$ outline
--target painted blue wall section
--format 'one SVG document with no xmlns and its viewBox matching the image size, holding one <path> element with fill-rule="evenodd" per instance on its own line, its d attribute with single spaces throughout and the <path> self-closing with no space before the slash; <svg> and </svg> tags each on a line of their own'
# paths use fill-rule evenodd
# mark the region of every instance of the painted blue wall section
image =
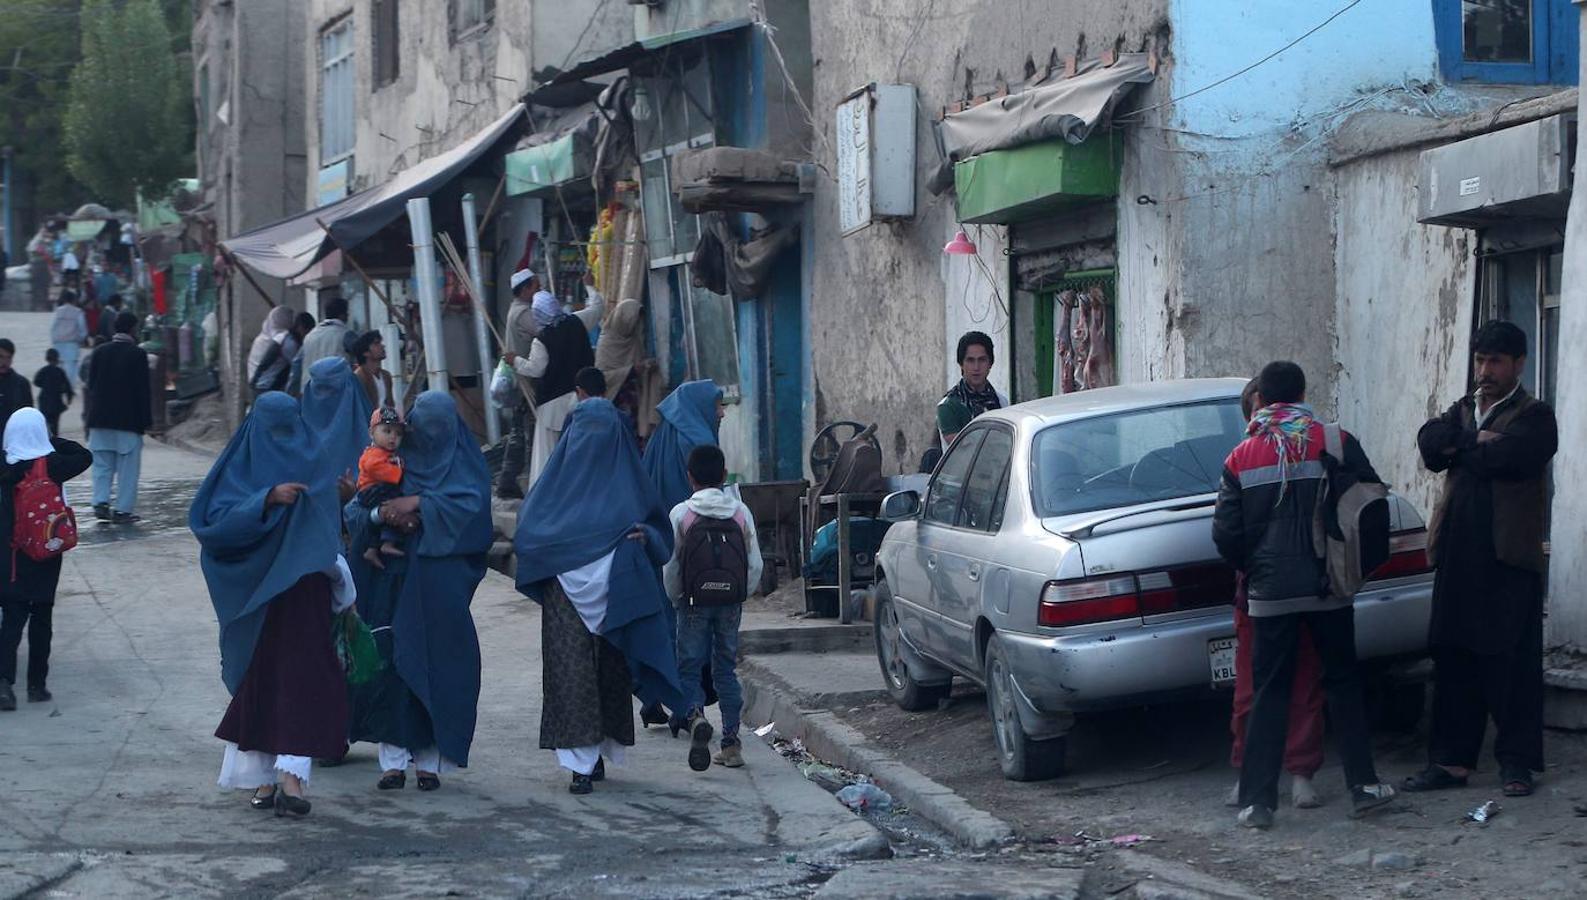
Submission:
<svg viewBox="0 0 1587 900">
<path fill-rule="evenodd" d="M 769 319 L 771 338 L 769 377 L 769 391 L 773 407 L 766 419 L 771 439 L 764 445 L 771 448 L 772 457 L 769 475 L 779 480 L 796 480 L 801 477 L 803 466 L 803 378 L 807 355 L 803 352 L 805 323 L 802 309 L 801 270 L 803 266 L 802 247 L 786 250 L 773 267 L 770 288 L 762 303 Z"/>
<path fill-rule="evenodd" d="M 1168 111 L 1173 127 L 1228 137 L 1252 136 L 1284 128 L 1299 119 L 1308 119 L 1358 97 L 1360 92 L 1413 80 L 1433 80 L 1438 73 L 1433 17 L 1433 0 L 1365 0 L 1273 59 L 1228 82 L 1175 103 Z M 1171 0 L 1174 58 L 1171 95 L 1179 97 L 1217 82 L 1304 34 L 1345 4 L 1338 3 L 1233 2 L 1227 0 Z"/>
</svg>

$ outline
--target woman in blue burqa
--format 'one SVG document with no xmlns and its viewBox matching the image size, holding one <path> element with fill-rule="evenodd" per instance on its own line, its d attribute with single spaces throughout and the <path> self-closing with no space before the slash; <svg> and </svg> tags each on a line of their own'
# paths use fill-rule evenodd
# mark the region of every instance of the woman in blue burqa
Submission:
<svg viewBox="0 0 1587 900">
<path fill-rule="evenodd" d="M 474 732 L 481 681 L 480 647 L 469 606 L 486 569 L 486 554 L 493 540 L 489 470 L 482 453 L 448 393 L 433 390 L 420 395 L 410 413 L 401 453 L 404 463 L 403 495 L 371 510 L 354 500 L 344 507 L 359 614 L 373 632 L 382 657 L 391 663 L 369 683 L 354 686 L 351 740 L 378 742 L 382 774 L 377 788 L 389 791 L 405 787 L 408 767 L 414 767 L 419 790 L 437 790 L 441 771 L 466 766 Z M 401 528 L 415 518 L 419 529 L 408 542 L 408 554 L 388 560 L 384 569 L 372 567 L 361 555 L 371 542 L 378 543 L 384 522 Z"/>
<path fill-rule="evenodd" d="M 355 601 L 351 577 L 342 558 L 336 469 L 301 416 L 298 401 L 281 392 L 263 394 L 201 484 L 189 511 L 189 525 L 201 547 L 200 561 L 219 624 L 222 678 L 232 698 L 215 736 L 227 742 L 219 782 L 222 787 L 254 790 L 251 806 L 279 815 L 307 815 L 311 805 L 305 797 L 313 758 L 336 757 L 344 751 L 348 717 L 344 675 L 333 643 L 332 618 Z"/>
<path fill-rule="evenodd" d="M 721 390 L 711 379 L 681 383 L 657 408 L 662 421 L 647 443 L 643 457 L 643 467 L 659 491 L 662 508 L 667 512 L 693 494 L 686 470 L 689 453 L 699 445 L 717 445 L 719 426 L 725 411 Z"/>
<path fill-rule="evenodd" d="M 374 408 L 346 359 L 339 355 L 319 360 L 310 366 L 308 383 L 305 387 L 301 402 L 303 418 L 313 432 L 318 435 L 339 476 L 356 473 L 358 457 L 369 444 L 369 421 Z"/>
<path fill-rule="evenodd" d="M 539 746 L 556 751 L 559 764 L 572 772 L 571 793 L 585 794 L 605 775 L 604 759 L 620 764 L 623 748 L 634 744 L 633 686 L 673 708 L 681 707 L 677 668 L 659 569 L 670 558 L 672 539 L 669 519 L 641 462 L 620 412 L 606 399 L 592 398 L 579 402 L 545 469 L 523 504 L 515 539 L 517 589 L 540 603 L 544 686 Z M 711 726 L 701 717 L 692 735 L 689 763 L 696 771 L 708 768 Z"/>
</svg>

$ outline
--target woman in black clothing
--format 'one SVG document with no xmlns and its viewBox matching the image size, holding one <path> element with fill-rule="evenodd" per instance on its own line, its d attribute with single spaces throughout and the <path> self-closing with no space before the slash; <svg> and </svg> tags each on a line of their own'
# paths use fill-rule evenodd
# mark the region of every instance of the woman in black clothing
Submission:
<svg viewBox="0 0 1587 900">
<path fill-rule="evenodd" d="M 0 711 L 15 711 L 16 703 L 13 687 L 16 677 L 18 649 L 25 626 L 29 638 L 28 702 L 45 702 L 52 698 L 46 686 L 52 629 L 52 612 L 62 564 L 61 556 L 38 562 L 24 554 L 12 551 L 13 564 L 0 573 Z M 73 441 L 49 437 L 44 417 L 36 408 L 17 409 L 6 424 L 3 439 L 5 465 L 0 468 L 0 548 L 10 548 L 14 521 L 14 491 L 40 458 L 44 459 L 49 478 L 60 485 L 91 467 L 92 453 Z"/>
</svg>

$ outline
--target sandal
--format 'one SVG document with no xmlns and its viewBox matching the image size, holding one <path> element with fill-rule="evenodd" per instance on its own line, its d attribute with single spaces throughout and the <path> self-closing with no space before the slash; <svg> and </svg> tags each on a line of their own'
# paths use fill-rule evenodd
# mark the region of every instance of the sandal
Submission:
<svg viewBox="0 0 1587 900">
<path fill-rule="evenodd" d="M 382 791 L 395 790 L 401 789 L 405 787 L 406 779 L 406 772 L 397 772 L 384 774 L 377 783 L 377 788 Z M 421 788 L 422 786 L 422 775 L 421 777 Z"/>
<path fill-rule="evenodd" d="M 1521 797 L 1530 796 L 1534 791 L 1533 779 L 1530 770 L 1522 767 L 1505 767 L 1501 770 L 1502 790 L 1503 795 L 1507 797 Z"/>
<path fill-rule="evenodd" d="M 417 775 L 417 788 L 421 791 L 434 791 L 439 789 L 440 785 L 440 780 L 437 774 L 431 773 L 419 772 Z"/>
<path fill-rule="evenodd" d="M 1441 766 L 1433 764 L 1422 771 L 1403 780 L 1401 789 L 1408 792 L 1423 792 L 1464 787 L 1468 785 L 1468 776 L 1456 776 Z"/>
<path fill-rule="evenodd" d="M 276 804 L 276 789 L 273 788 L 269 794 L 261 794 L 262 788 L 258 788 L 254 793 L 250 799 L 250 805 L 253 809 L 260 810 L 273 810 Z"/>
</svg>

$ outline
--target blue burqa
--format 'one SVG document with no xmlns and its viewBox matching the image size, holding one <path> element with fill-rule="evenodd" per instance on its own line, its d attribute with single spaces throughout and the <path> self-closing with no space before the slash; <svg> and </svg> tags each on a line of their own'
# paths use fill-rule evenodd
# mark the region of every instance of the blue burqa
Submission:
<svg viewBox="0 0 1587 900">
<path fill-rule="evenodd" d="M 401 454 L 405 464 L 403 494 L 419 497 L 420 532 L 403 542 L 406 557 L 386 557 L 384 571 L 369 565 L 361 556 L 370 543 L 378 543 L 380 529 L 356 499 L 345 506 L 345 519 L 351 539 L 350 565 L 358 591 L 358 613 L 375 632 L 376 643 L 391 666 L 371 683 L 353 689 L 352 739 L 390 743 L 415 752 L 437 745 L 443 758 L 465 767 L 475 728 L 481 681 L 481 655 L 470 604 L 486 569 L 486 555 L 493 537 L 489 492 L 491 479 L 484 456 L 447 393 L 432 390 L 419 396 L 410 414 Z"/>
<path fill-rule="evenodd" d="M 721 394 L 720 388 L 711 379 L 682 383 L 657 407 L 662 421 L 647 443 L 643 459 L 643 468 L 658 489 L 663 509 L 669 512 L 672 508 L 692 495 L 686 468 L 689 453 L 696 447 L 703 445 L 716 445 L 718 441 L 717 401 Z"/>
<path fill-rule="evenodd" d="M 326 452 L 338 468 L 338 475 L 356 470 L 359 457 L 369 443 L 369 424 L 374 407 L 346 360 L 338 356 L 320 360 L 312 365 L 309 372 L 310 381 L 305 387 L 301 403 L 303 419 L 320 439 Z"/>
<path fill-rule="evenodd" d="M 273 392 L 262 395 L 207 475 L 189 509 L 189 526 L 201 546 L 200 561 L 219 624 L 222 677 L 229 692 L 237 691 L 252 659 L 269 603 L 308 574 L 332 569 L 341 547 L 335 467 L 321 451 L 320 442 L 302 420 L 298 401 L 286 394 Z M 266 508 L 265 498 L 275 485 L 294 481 L 309 486 L 292 505 Z"/>
<path fill-rule="evenodd" d="M 610 575 L 606 613 L 600 634 L 624 655 L 641 697 L 659 700 L 673 710 L 682 707 L 676 660 L 665 610 L 669 607 L 658 570 L 672 554 L 672 531 L 668 517 L 642 464 L 620 412 L 606 399 L 592 398 L 579 403 L 544 470 L 524 502 L 514 543 L 517 562 L 517 589 L 538 602 L 543 600 L 542 592 L 549 580 L 615 552 Z M 644 542 L 627 539 L 636 528 L 644 532 Z"/>
</svg>

